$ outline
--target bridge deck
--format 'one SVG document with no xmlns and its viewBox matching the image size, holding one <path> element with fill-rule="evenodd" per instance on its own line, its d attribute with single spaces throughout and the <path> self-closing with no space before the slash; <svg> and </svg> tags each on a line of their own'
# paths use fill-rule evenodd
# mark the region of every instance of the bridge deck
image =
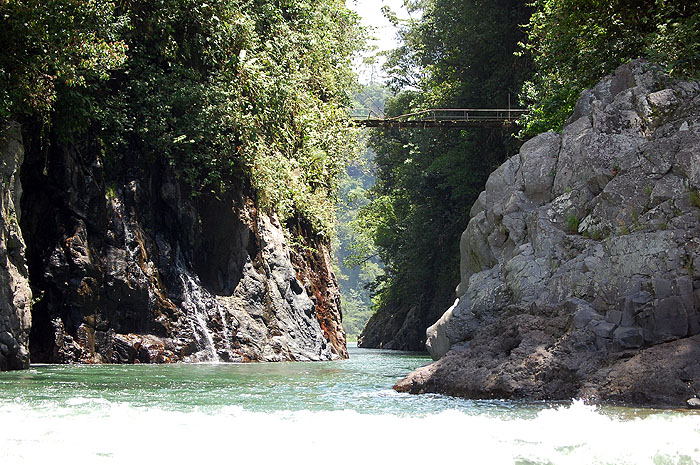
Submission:
<svg viewBox="0 0 700 465">
<path fill-rule="evenodd" d="M 366 117 L 358 115 L 351 116 L 357 126 L 371 127 L 394 128 L 428 128 L 432 127 L 451 128 L 496 127 L 508 126 L 528 111 L 523 109 L 431 109 L 389 118 L 382 118 L 372 112 L 368 113 Z"/>
</svg>

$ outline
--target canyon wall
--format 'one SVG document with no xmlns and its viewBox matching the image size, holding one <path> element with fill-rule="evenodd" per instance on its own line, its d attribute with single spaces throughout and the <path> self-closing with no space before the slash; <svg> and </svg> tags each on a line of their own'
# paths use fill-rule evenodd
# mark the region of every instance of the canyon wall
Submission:
<svg viewBox="0 0 700 465">
<path fill-rule="evenodd" d="M 20 168 L 24 159 L 24 151 L 19 124 L 6 124 L 0 128 L 0 149 L 2 184 L 0 192 L 0 370 L 28 368 L 29 364 L 29 334 L 31 323 L 30 309 L 32 296 L 28 280 L 28 274 L 25 257 L 25 245 L 19 226 L 21 211 L 19 207 L 22 190 L 19 176 Z"/>
<path fill-rule="evenodd" d="M 274 214 L 259 210 L 249 187 L 241 184 L 223 196 L 205 195 L 191 196 L 167 165 L 150 161 L 137 152 L 124 155 L 117 163 L 104 160 L 98 142 L 46 144 L 26 129 L 24 143 L 17 124 L 3 137 L 2 260 L 0 323 L 0 369 L 25 368 L 31 362 L 62 363 L 159 363 L 179 361 L 258 361 L 325 360 L 348 357 L 341 322 L 339 293 L 326 240 L 312 236 L 302 225 L 280 223 Z M 289 236 L 303 245 L 290 248 Z M 34 296 L 29 329 L 31 292 Z"/>
<path fill-rule="evenodd" d="M 700 392 L 700 127 L 700 83 L 670 80 L 660 68 L 640 60 L 623 66 L 582 95 L 562 132 L 541 134 L 524 144 L 519 153 L 493 172 L 474 207 L 461 244 L 461 282 L 457 290 L 458 300 L 427 332 L 427 347 L 437 362 L 411 374 L 395 387 L 401 391 L 446 393 L 475 398 L 565 399 L 574 397 L 652 405 L 682 405 Z"/>
</svg>

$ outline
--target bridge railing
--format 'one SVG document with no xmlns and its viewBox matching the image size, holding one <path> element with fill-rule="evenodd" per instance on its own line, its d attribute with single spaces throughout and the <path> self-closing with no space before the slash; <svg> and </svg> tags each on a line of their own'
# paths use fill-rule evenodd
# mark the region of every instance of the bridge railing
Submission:
<svg viewBox="0 0 700 465">
<path fill-rule="evenodd" d="M 429 109 L 388 118 L 384 118 L 370 110 L 369 112 L 351 112 L 351 118 L 355 120 L 379 120 L 389 122 L 416 121 L 508 121 L 516 120 L 528 112 L 524 109 L 473 109 L 465 108 L 463 109 Z"/>
<path fill-rule="evenodd" d="M 385 117 L 384 113 L 379 113 L 373 109 L 369 108 L 363 108 L 359 109 L 355 108 L 350 110 L 350 118 L 354 120 L 377 119 L 384 119 Z"/>
</svg>

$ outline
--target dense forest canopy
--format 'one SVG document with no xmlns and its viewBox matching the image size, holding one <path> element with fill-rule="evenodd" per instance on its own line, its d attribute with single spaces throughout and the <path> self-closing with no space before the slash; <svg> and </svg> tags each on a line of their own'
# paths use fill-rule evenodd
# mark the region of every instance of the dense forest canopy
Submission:
<svg viewBox="0 0 700 465">
<path fill-rule="evenodd" d="M 341 179 L 339 196 L 337 233 L 334 250 L 337 261 L 335 273 L 340 285 L 343 314 L 343 324 L 348 340 L 355 340 L 372 314 L 371 294 L 368 287 L 381 272 L 381 265 L 375 253 L 366 255 L 361 264 L 355 260 L 359 255 L 354 252 L 358 248 L 372 248 L 372 244 L 364 242 L 367 238 L 357 220 L 358 211 L 367 203 L 366 191 L 374 184 L 373 152 L 368 148 L 360 158 L 350 164 Z"/>
<path fill-rule="evenodd" d="M 349 61 L 361 42 L 357 19 L 340 0 L 125 0 L 8 0 L 0 4 L 2 54 L 0 61 L 0 118 L 12 118 L 44 132 L 44 142 L 95 139 L 103 149 L 105 166 L 121 163 L 124 152 L 137 151 L 148 159 L 165 159 L 194 194 L 220 195 L 235 184 L 251 183 L 261 205 L 275 209 L 283 219 L 294 218 L 310 225 L 314 232 L 329 236 L 334 226 L 334 207 L 338 178 L 356 144 L 356 132 L 348 128 L 346 109 L 353 94 L 355 78 Z"/>
<path fill-rule="evenodd" d="M 351 162 L 341 177 L 337 217 L 338 223 L 336 240 L 334 246 L 337 263 L 335 272 L 340 285 L 343 314 L 343 324 L 348 340 L 356 340 L 373 311 L 373 306 L 369 287 L 380 274 L 382 268 L 371 237 L 366 233 L 367 228 L 358 216 L 359 211 L 369 203 L 367 192 L 374 185 L 376 178 L 375 174 L 376 168 L 374 161 L 375 153 L 365 144 L 365 150 L 359 157 Z M 389 89 L 381 83 L 371 82 L 361 88 L 355 98 L 353 109 L 364 117 L 368 115 L 380 115 L 384 113 L 384 103 L 390 94 Z"/>
<path fill-rule="evenodd" d="M 139 162 L 169 164 L 193 195 L 219 196 L 231 189 L 247 185 L 262 207 L 277 211 L 282 220 L 306 224 L 315 234 L 330 237 L 335 227 L 335 207 L 340 179 L 358 146 L 358 131 L 348 124 L 348 108 L 357 89 L 350 59 L 363 43 L 357 17 L 339 0 L 0 0 L 0 120 L 17 120 L 42 148 L 54 143 L 89 143 L 99 149 L 108 176 L 124 170 L 125 154 L 138 153 Z M 532 0 L 406 0 L 413 19 L 402 21 L 387 13 L 399 27 L 402 45 L 389 54 L 386 66 L 393 95 L 385 106 L 388 117 L 434 107 L 504 107 L 518 96 L 531 112 L 522 122 L 520 137 L 562 127 L 580 92 L 624 62 L 641 56 L 664 65 L 673 77 L 700 76 L 700 3 L 677 0 Z M 357 201 L 366 185 L 346 183 L 342 195 L 359 214 L 352 227 L 346 227 L 350 217 L 343 213 L 340 233 L 356 242 L 353 250 L 344 249 L 343 258 L 356 263 L 384 263 L 386 269 L 372 280 L 375 308 L 392 313 L 418 308 L 419 324 L 430 325 L 451 301 L 458 278 L 459 237 L 469 220 L 469 211 L 490 172 L 523 142 L 508 129 L 426 130 L 374 130 L 369 142 L 376 155 L 376 183 L 366 200 Z M 361 276 L 357 272 L 343 272 L 354 287 L 378 274 L 376 267 Z M 367 298 L 357 296 L 350 305 L 367 306 Z"/>
<path fill-rule="evenodd" d="M 430 325 L 451 302 L 459 273 L 459 237 L 469 218 L 469 209 L 483 187 L 486 177 L 501 161 L 508 145 L 514 143 L 507 131 L 488 129 L 461 130 L 455 129 L 404 129 L 400 130 L 376 130 L 369 141 L 376 153 L 377 181 L 370 193 L 371 202 L 360 211 L 360 217 L 385 266 L 384 273 L 374 282 L 375 302 L 379 313 L 406 313 L 410 307 L 418 307 L 420 324 Z M 403 45 L 389 55 L 386 66 L 390 77 L 389 85 L 397 94 L 387 102 L 386 115 L 393 116 L 428 108 L 490 108 L 507 106 L 510 92 L 514 99 L 529 68 L 528 59 L 513 55 L 524 35 L 519 27 L 529 16 L 529 9 L 523 2 L 502 0 L 487 3 L 446 0 L 410 2 L 409 8 L 422 11 L 421 17 L 402 24 L 400 30 Z M 396 348 L 420 349 L 423 341 L 412 339 Z"/>
</svg>

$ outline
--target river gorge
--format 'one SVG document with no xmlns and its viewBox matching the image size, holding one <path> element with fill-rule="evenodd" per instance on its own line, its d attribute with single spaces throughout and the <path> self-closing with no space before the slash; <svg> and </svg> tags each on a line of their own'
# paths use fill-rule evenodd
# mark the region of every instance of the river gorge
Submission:
<svg viewBox="0 0 700 465">
<path fill-rule="evenodd" d="M 0 375 L 0 464 L 71 463 L 455 463 L 519 465 L 584 464 L 700 464 L 700 5 L 696 2 L 587 2 L 583 0 L 405 0 L 397 12 L 384 0 L 379 13 L 394 27 L 396 50 L 374 50 L 371 29 L 349 5 L 361 0 L 129 0 L 0 0 Z M 362 83 L 354 61 L 371 50 L 361 61 L 372 68 L 370 84 Z"/>
</svg>

